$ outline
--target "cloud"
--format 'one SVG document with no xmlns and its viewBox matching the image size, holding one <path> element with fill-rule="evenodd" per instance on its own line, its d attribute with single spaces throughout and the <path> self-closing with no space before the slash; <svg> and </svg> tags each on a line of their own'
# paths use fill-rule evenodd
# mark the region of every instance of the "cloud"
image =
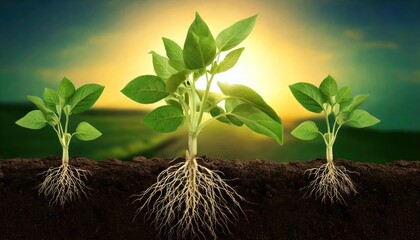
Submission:
<svg viewBox="0 0 420 240">
<path fill-rule="evenodd" d="M 390 41 L 371 41 L 365 40 L 365 35 L 361 30 L 355 29 L 348 29 L 344 31 L 345 36 L 352 40 L 355 40 L 361 43 L 364 48 L 369 49 L 388 49 L 392 50 L 399 49 L 399 45 L 397 43 Z"/>
<path fill-rule="evenodd" d="M 347 37 L 353 40 L 362 40 L 364 37 L 364 35 L 362 31 L 355 29 L 349 29 L 344 32 Z"/>
</svg>

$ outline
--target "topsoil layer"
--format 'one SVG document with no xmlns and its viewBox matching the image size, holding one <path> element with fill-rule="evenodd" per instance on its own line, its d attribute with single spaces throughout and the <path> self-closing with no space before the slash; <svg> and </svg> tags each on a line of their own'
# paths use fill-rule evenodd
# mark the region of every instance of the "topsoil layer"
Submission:
<svg viewBox="0 0 420 240">
<path fill-rule="evenodd" d="M 351 174 L 358 190 L 358 194 L 345 197 L 347 204 L 330 204 L 311 198 L 303 198 L 304 192 L 302 188 L 308 185 L 309 179 L 303 174 L 306 169 L 316 167 L 325 162 L 321 159 L 307 162 L 277 163 L 262 160 L 247 162 L 221 160 L 204 157 L 203 164 L 212 169 L 222 170 L 226 179 L 237 179 L 229 182 L 243 196 L 251 203 L 243 203 L 247 218 L 241 217 L 236 225 L 231 226 L 232 235 L 218 234 L 220 239 L 405 239 L 420 239 L 420 162 L 397 161 L 386 164 L 375 164 L 354 162 L 337 159 L 335 163 L 359 174 Z M 158 174 L 171 164 L 168 159 L 153 159 L 135 158 L 133 162 L 124 162 L 114 159 L 99 162 L 81 158 L 71 160 L 72 165 L 91 171 L 93 175 L 89 177 L 87 184 L 91 189 L 88 198 L 68 204 L 63 208 L 59 206 L 49 206 L 48 201 L 42 196 L 38 196 L 37 187 L 43 180 L 39 174 L 52 166 L 59 166 L 60 158 L 48 158 L 46 159 L 0 159 L 0 239 L 125 239 L 159 239 L 155 230 L 140 216 L 133 220 L 138 205 L 131 203 L 130 196 L 141 192 L 154 183 Z"/>
</svg>

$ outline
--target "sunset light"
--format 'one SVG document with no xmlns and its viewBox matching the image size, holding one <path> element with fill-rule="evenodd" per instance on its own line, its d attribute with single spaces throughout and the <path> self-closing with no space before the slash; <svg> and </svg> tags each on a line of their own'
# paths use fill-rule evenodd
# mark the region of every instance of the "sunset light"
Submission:
<svg viewBox="0 0 420 240">
<path fill-rule="evenodd" d="M 297 82 L 309 82 L 317 85 L 330 73 L 340 84 L 351 86 L 356 94 L 371 93 L 370 102 L 366 104 L 367 109 L 376 109 L 378 116 L 385 120 L 380 127 L 399 128 L 398 119 L 379 103 L 387 97 L 384 91 L 395 90 L 388 93 L 402 105 L 412 104 L 419 97 L 414 91 L 418 86 L 419 72 L 414 55 L 409 53 L 419 51 L 415 39 L 404 35 L 416 36 L 416 28 L 398 27 L 404 19 L 394 19 L 392 14 L 385 15 L 395 22 L 393 30 L 383 28 L 382 20 L 372 17 L 376 14 L 388 14 L 369 5 L 363 8 L 356 4 L 335 5 L 326 0 L 321 3 L 306 1 L 218 1 L 130 1 L 120 4 L 116 1 L 105 1 L 101 4 L 74 4 L 81 8 L 76 12 L 72 12 L 71 19 L 54 9 L 39 17 L 24 15 L 44 28 L 31 27 L 31 20 L 23 21 L 27 35 L 24 39 L 18 35 L 3 44 L 3 64 L 0 70 L 1 81 L 0 100 L 6 102 L 23 102 L 28 94 L 41 93 L 43 85 L 54 86 L 65 76 L 72 80 L 77 86 L 89 82 L 94 82 L 106 86 L 102 97 L 94 107 L 101 108 L 140 109 L 144 108 L 125 98 L 120 91 L 128 82 L 140 75 L 154 74 L 150 51 L 165 55 L 161 37 L 168 37 L 182 45 L 195 12 L 199 12 L 212 30 L 213 37 L 238 19 L 258 14 L 253 32 L 240 46 L 246 47 L 237 65 L 228 73 L 218 75 L 215 81 L 245 84 L 259 92 L 284 120 L 315 116 L 302 109 L 292 96 L 287 86 Z M 21 92 L 13 96 L 8 93 L 8 84 Z M 31 3 L 34 12 L 45 11 L 38 3 Z M 350 14 L 361 10 L 365 21 Z M 404 98 L 398 98 L 398 91 L 408 91 Z M 17 22 L 7 29 L 23 27 Z M 406 114 L 410 114 L 410 108 L 400 109 Z M 411 121 L 413 128 L 416 122 Z"/>
<path fill-rule="evenodd" d="M 122 9 L 114 23 L 102 29 L 91 34 L 86 41 L 77 41 L 61 48 L 56 52 L 54 57 L 59 61 L 66 62 L 71 61 L 71 64 L 63 64 L 50 69 L 46 64 L 45 68 L 36 70 L 38 74 L 44 81 L 53 83 L 66 76 L 78 85 L 92 81 L 106 86 L 103 96 L 95 106 L 105 108 L 139 108 L 139 106 L 128 100 L 119 92 L 127 82 L 140 75 L 154 74 L 151 59 L 149 52 L 153 50 L 165 55 L 161 37 L 169 37 L 182 44 L 185 39 L 188 24 L 192 21 L 195 11 L 199 11 L 214 31 L 214 37 L 222 30 L 230 25 L 234 21 L 251 15 L 258 14 L 257 22 L 254 31 L 246 41 L 246 47 L 239 62 L 232 71 L 218 75 L 215 80 L 232 83 L 240 83 L 250 87 L 261 93 L 264 97 L 278 112 L 282 112 L 284 118 L 301 116 L 305 114 L 292 99 L 287 86 L 293 82 L 300 81 L 320 81 L 329 71 L 322 65 L 331 58 L 328 54 L 301 46 L 304 34 L 295 28 L 296 24 L 287 9 L 274 11 L 264 4 L 235 2 L 226 3 L 212 1 L 197 3 L 189 2 L 180 6 L 171 2 L 146 5 L 138 4 Z M 210 10 L 221 4 L 225 6 L 218 11 Z M 217 91 L 217 85 L 214 83 L 213 90 Z"/>
</svg>

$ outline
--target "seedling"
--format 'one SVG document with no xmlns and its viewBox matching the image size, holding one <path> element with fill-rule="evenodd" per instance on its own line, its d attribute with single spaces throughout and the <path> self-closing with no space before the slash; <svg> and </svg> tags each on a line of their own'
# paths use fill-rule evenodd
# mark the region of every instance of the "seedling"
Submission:
<svg viewBox="0 0 420 240">
<path fill-rule="evenodd" d="M 227 124 L 239 126 L 245 125 L 253 131 L 273 138 L 281 144 L 283 135 L 281 122 L 275 111 L 254 90 L 242 85 L 217 82 L 222 94 L 210 91 L 215 76 L 232 68 L 237 62 L 244 48 L 233 49 L 243 41 L 251 32 L 256 20 L 256 16 L 241 20 L 219 33 L 215 40 L 204 20 L 196 13 L 195 19 L 188 31 L 183 49 L 175 42 L 163 37 L 167 58 L 152 51 L 153 64 L 156 75 L 143 75 L 132 80 L 121 92 L 138 103 L 149 104 L 165 99 L 166 104 L 155 109 L 144 118 L 144 123 L 159 132 L 173 132 L 186 123 L 188 130 L 188 147 L 184 161 L 171 166 L 158 175 L 157 182 L 142 193 L 137 200 L 142 204 L 136 213 L 145 210 L 145 215 L 160 232 L 179 239 L 204 238 L 209 234 L 216 239 L 216 228 L 228 232 L 228 224 L 235 221 L 239 216 L 237 209 L 242 211 L 239 201 L 245 199 L 223 180 L 220 172 L 211 170 L 197 163 L 197 137 L 206 125 L 216 120 Z M 200 78 L 206 82 L 206 89 L 197 89 L 197 82 Z M 220 61 L 222 54 L 229 50 L 224 59 Z M 207 119 L 203 118 L 206 112 L 211 116 Z"/>
<path fill-rule="evenodd" d="M 43 95 L 43 99 L 35 96 L 28 96 L 29 100 L 34 103 L 38 110 L 33 110 L 15 123 L 25 128 L 34 129 L 41 129 L 48 124 L 53 128 L 62 147 L 62 164 L 58 167 L 53 167 L 42 173 L 45 177 L 43 183 L 39 185 L 39 193 L 50 199 L 50 204 L 58 204 L 63 206 L 68 202 L 78 199 L 82 196 L 86 196 L 86 191 L 87 187 L 84 182 L 91 173 L 89 171 L 77 168 L 69 164 L 69 147 L 72 137 L 76 136 L 79 140 L 88 141 L 98 138 L 101 134 L 98 130 L 88 123 L 84 122 L 79 123 L 74 133 L 70 134 L 68 130 L 69 119 L 72 114 L 78 114 L 90 109 L 103 92 L 104 87 L 96 84 L 86 84 L 77 89 L 69 79 L 63 78 L 59 83 L 57 91 L 46 87 Z"/>
<path fill-rule="evenodd" d="M 332 204 L 334 201 L 344 202 L 343 194 L 349 194 L 357 192 L 353 182 L 348 175 L 349 171 L 342 166 L 335 166 L 333 162 L 333 146 L 337 138 L 337 135 L 341 127 L 345 125 L 357 128 L 365 128 L 379 123 L 379 120 L 371 115 L 367 112 L 357 108 L 367 99 L 368 95 L 358 95 L 353 97 L 351 90 L 348 86 L 339 89 L 335 80 L 330 75 L 324 79 L 318 88 L 310 83 L 297 83 L 289 86 L 292 93 L 299 103 L 306 109 L 311 112 L 324 114 L 327 129 L 325 134 L 321 132 L 314 121 L 306 121 L 297 126 L 292 132 L 292 135 L 302 140 L 312 140 L 321 134 L 326 146 L 326 155 L 327 163 L 318 168 L 313 168 L 306 171 L 314 178 L 308 187 L 308 195 L 312 195 L 316 198 L 321 198 L 323 202 L 330 200 Z"/>
</svg>

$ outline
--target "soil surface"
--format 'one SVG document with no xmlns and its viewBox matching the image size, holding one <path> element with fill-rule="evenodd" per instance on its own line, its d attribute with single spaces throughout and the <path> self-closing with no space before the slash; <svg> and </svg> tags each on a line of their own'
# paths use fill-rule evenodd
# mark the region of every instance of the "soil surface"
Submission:
<svg viewBox="0 0 420 240">
<path fill-rule="evenodd" d="M 243 203 L 247 218 L 241 217 L 236 225 L 231 226 L 232 235 L 219 234 L 219 239 L 395 239 L 420 239 L 420 161 L 397 161 L 386 164 L 375 164 L 355 162 L 339 159 L 335 160 L 335 164 L 359 173 L 350 175 L 358 188 L 358 194 L 345 197 L 347 204 L 336 203 L 332 204 L 311 198 L 302 198 L 305 192 L 301 189 L 308 185 L 310 179 L 303 174 L 306 169 L 320 166 L 325 160 L 321 159 L 305 162 L 278 163 L 261 160 L 247 162 L 229 161 L 203 157 L 202 164 L 212 169 L 222 170 L 226 179 L 237 179 L 229 182 L 243 196 L 251 203 Z M 137 205 L 131 203 L 130 196 L 141 192 L 154 183 L 158 174 L 172 163 L 167 159 L 147 159 L 139 157 L 130 162 L 123 162 L 116 159 L 110 159 L 103 161 L 93 161 L 82 158 L 71 159 L 71 164 L 94 173 L 86 182 L 91 189 L 87 198 L 69 204 L 64 207 L 48 205 L 48 200 L 38 194 L 37 185 L 43 181 L 43 177 L 38 174 L 60 163 L 60 158 L 53 157 L 44 159 L 0 159 L 0 239 L 125 239 L 163 239 L 148 223 L 144 223 L 141 214 L 133 221 Z"/>
</svg>

